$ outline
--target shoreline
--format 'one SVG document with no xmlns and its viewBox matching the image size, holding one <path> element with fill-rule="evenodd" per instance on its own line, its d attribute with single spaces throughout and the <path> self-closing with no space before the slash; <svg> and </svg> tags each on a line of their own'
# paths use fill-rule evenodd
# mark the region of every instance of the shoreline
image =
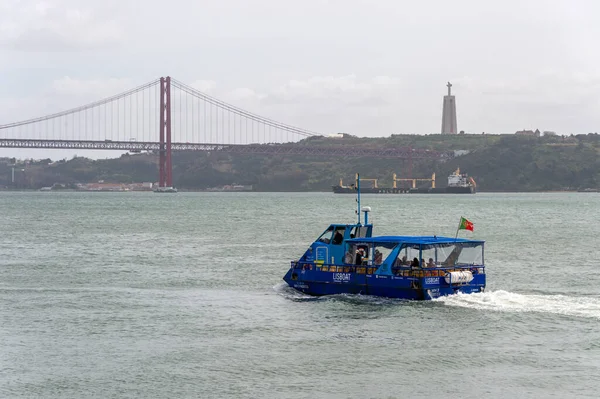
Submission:
<svg viewBox="0 0 600 399">
<path fill-rule="evenodd" d="M 530 191 L 482 191 L 480 190 L 473 194 L 463 193 L 456 194 L 454 193 L 440 193 L 436 194 L 426 193 L 401 193 L 397 194 L 377 193 L 361 193 L 361 195 L 393 196 L 414 195 L 435 195 L 470 196 L 478 194 L 520 194 L 557 193 L 583 193 L 588 194 L 593 193 L 597 194 L 600 193 L 600 189 L 592 189 L 588 191 L 572 190 L 552 190 Z M 215 191 L 217 190 L 187 189 L 178 189 L 178 192 L 224 193 L 329 193 L 339 195 L 328 190 L 296 190 L 292 191 L 282 190 L 251 190 L 246 191 L 242 190 L 237 191 L 233 190 L 229 191 L 225 190 Z M 0 192 L 67 192 L 90 193 L 155 193 L 151 190 L 130 190 L 126 191 L 116 190 L 83 190 L 69 189 L 51 190 L 29 189 L 0 189 Z"/>
</svg>

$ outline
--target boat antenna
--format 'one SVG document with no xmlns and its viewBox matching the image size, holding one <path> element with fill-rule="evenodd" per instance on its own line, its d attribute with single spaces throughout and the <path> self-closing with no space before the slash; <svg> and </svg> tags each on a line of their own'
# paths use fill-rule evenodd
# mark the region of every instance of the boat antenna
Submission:
<svg viewBox="0 0 600 399">
<path fill-rule="evenodd" d="M 360 176 L 357 172 L 356 176 L 357 184 L 357 197 L 356 202 L 357 200 L 357 211 L 358 223 L 356 224 L 360 225 L 361 223 L 361 219 L 360 214 L 361 210 L 360 203 Z"/>
</svg>

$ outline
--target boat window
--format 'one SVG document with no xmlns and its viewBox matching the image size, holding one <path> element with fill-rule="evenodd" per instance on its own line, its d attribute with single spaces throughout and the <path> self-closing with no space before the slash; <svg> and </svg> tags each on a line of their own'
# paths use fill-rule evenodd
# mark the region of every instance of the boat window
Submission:
<svg viewBox="0 0 600 399">
<path fill-rule="evenodd" d="M 329 226 L 329 228 L 319 237 L 317 241 L 329 244 L 332 238 L 334 228 L 333 226 Z"/>
<path fill-rule="evenodd" d="M 352 231 L 351 233 L 353 238 L 362 238 L 367 237 L 368 229 L 368 227 L 366 226 L 355 226 Z"/>
<path fill-rule="evenodd" d="M 422 252 L 421 257 L 423 260 L 423 267 L 431 267 L 440 266 L 440 262 L 438 258 L 438 254 L 436 250 L 437 250 L 438 246 L 436 245 L 422 245 Z"/>
<path fill-rule="evenodd" d="M 394 243 L 385 243 L 379 244 L 379 243 L 374 246 L 373 259 L 373 264 L 379 265 L 386 261 L 391 252 L 400 244 Z"/>
<path fill-rule="evenodd" d="M 464 243 L 462 246 L 463 248 L 458 258 L 457 264 L 478 265 L 483 265 L 483 244 L 471 243 Z"/>
<path fill-rule="evenodd" d="M 479 265 L 483 264 L 483 243 L 450 243 L 446 244 L 439 244 L 428 246 L 427 250 L 424 245 L 423 252 L 425 258 L 425 252 L 434 254 L 433 258 L 436 260 L 436 264 L 442 266 L 467 265 Z"/>
<path fill-rule="evenodd" d="M 369 244 L 365 243 L 356 243 L 352 244 L 347 244 L 344 258 L 344 262 L 347 263 L 357 264 L 361 264 L 369 258 Z"/>
<path fill-rule="evenodd" d="M 403 245 L 398 254 L 395 266 L 409 266 L 414 258 L 419 258 L 420 246 L 417 244 L 403 244 Z"/>
<path fill-rule="evenodd" d="M 337 245 L 341 245 L 344 239 L 345 229 L 345 227 L 337 227 L 333 236 L 332 244 Z"/>
</svg>

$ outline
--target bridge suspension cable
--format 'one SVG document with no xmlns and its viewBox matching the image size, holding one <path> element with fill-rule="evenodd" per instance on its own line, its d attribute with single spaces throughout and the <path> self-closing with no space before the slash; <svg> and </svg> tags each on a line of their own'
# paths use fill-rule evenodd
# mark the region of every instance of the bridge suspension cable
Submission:
<svg viewBox="0 0 600 399">
<path fill-rule="evenodd" d="M 159 83 L 159 78 L 145 84 L 121 93 L 89 104 L 41 117 L 34 118 L 17 122 L 1 125 L 0 124 L 0 129 L 4 129 L 16 127 L 44 121 L 69 115 L 84 111 L 122 99 L 130 96 L 158 85 Z"/>
<path fill-rule="evenodd" d="M 279 122 L 263 117 L 217 99 L 199 91 L 181 82 L 171 78 L 171 85 L 176 88 L 198 99 L 210 104 L 214 105 L 219 108 L 237 115 L 270 127 L 292 133 L 307 137 L 321 135 L 320 133 L 300 128 Z"/>
</svg>

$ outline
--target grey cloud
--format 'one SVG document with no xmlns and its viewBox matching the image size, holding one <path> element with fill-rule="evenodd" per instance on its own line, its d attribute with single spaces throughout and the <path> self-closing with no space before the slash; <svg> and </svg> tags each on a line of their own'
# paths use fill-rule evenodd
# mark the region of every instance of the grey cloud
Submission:
<svg viewBox="0 0 600 399">
<path fill-rule="evenodd" d="M 19 51 L 44 52 L 60 52 L 83 51 L 91 51 L 99 49 L 108 48 L 118 44 L 118 36 L 103 35 L 83 37 L 73 36 L 56 31 L 49 28 L 40 28 L 42 29 L 31 30 L 22 33 L 10 39 L 0 41 L 0 44 L 8 45 L 13 49 Z"/>
<path fill-rule="evenodd" d="M 105 11 L 111 10 L 111 2 L 107 1 L 102 8 L 87 8 L 85 3 L 66 0 L 51 0 L 44 2 L 31 1 L 27 0 L 20 2 L 13 1 L 5 6 L 3 12 L 0 16 L 0 44 L 15 51 L 38 52 L 91 51 L 118 45 L 124 33 L 118 20 Z"/>
<path fill-rule="evenodd" d="M 108 89 L 121 90 L 123 81 L 134 86 L 155 77 L 170 75 L 208 94 L 267 117 L 313 130 L 327 132 L 344 131 L 361 135 L 387 135 L 393 133 L 434 133 L 439 131 L 445 82 L 451 80 L 456 97 L 459 129 L 474 132 L 508 132 L 543 125 L 556 132 L 597 130 L 600 119 L 596 110 L 600 102 L 600 78 L 596 72 L 600 57 L 594 48 L 600 29 L 596 21 L 600 8 L 598 1 L 514 0 L 493 3 L 471 0 L 413 2 L 396 0 L 305 0 L 301 2 L 270 0 L 173 0 L 167 4 L 154 0 L 138 3 L 132 0 L 21 0 L 6 0 L 0 4 L 0 43 L 0 100 L 12 112 L 0 109 L 0 120 L 48 111 L 37 103 L 60 109 L 78 106 L 82 96 L 91 101 L 109 94 Z M 17 84 L 3 84 L 2 76 L 21 76 L 25 86 L 30 79 L 17 72 L 25 65 L 50 65 L 54 68 L 30 72 L 41 82 L 25 100 Z"/>
</svg>

